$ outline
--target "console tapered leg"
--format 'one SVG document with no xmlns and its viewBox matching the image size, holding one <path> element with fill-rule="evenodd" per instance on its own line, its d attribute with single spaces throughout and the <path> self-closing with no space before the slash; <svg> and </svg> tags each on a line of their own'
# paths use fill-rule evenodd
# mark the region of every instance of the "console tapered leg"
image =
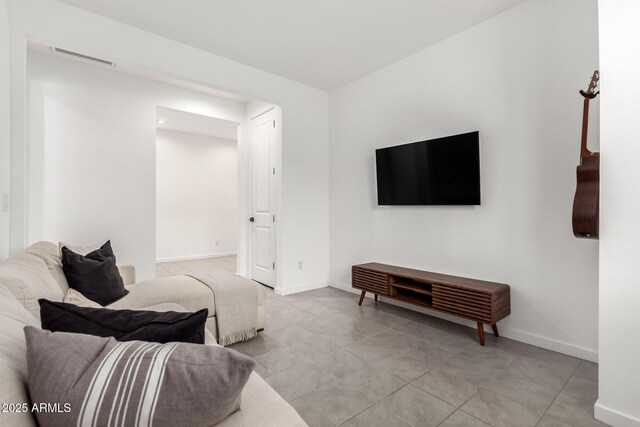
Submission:
<svg viewBox="0 0 640 427">
<path fill-rule="evenodd" d="M 492 324 L 491 326 L 495 337 L 499 337 L 499 333 L 498 331 L 497 324 Z"/>
<path fill-rule="evenodd" d="M 477 326 L 478 336 L 479 342 L 481 346 L 484 346 L 485 344 L 484 330 L 483 323 L 479 322 L 477 322 Z"/>
<path fill-rule="evenodd" d="M 375 294 L 374 299 L 377 303 L 378 300 L 378 294 Z"/>
<path fill-rule="evenodd" d="M 362 305 L 362 303 L 364 299 L 366 293 L 367 292 L 363 290 L 361 293 L 359 300 L 358 305 Z"/>
</svg>

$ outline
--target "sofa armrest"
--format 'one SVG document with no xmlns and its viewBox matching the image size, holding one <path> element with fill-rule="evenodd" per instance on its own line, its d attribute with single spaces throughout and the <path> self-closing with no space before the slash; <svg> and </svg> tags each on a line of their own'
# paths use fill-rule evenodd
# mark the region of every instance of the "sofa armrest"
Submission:
<svg viewBox="0 0 640 427">
<path fill-rule="evenodd" d="M 136 282 L 136 278 L 135 265 L 117 265 L 120 274 L 123 280 L 125 286 L 131 285 Z"/>
</svg>

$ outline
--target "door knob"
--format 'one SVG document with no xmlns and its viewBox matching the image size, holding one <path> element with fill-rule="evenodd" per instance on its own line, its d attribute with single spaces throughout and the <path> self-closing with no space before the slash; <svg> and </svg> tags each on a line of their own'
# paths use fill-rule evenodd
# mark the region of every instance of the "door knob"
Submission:
<svg viewBox="0 0 640 427">
<path fill-rule="evenodd" d="M 249 220 L 249 222 L 255 222 L 255 218 L 254 217 L 250 217 Z"/>
</svg>

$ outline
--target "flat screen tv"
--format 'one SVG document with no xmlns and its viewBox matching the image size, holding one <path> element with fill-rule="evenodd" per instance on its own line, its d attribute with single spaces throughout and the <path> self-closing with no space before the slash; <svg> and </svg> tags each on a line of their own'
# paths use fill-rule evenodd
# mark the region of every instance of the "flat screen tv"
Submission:
<svg viewBox="0 0 640 427">
<path fill-rule="evenodd" d="M 376 168 L 378 205 L 480 205 L 480 173 L 479 150 L 479 131 L 379 149 L 376 150 Z"/>
</svg>

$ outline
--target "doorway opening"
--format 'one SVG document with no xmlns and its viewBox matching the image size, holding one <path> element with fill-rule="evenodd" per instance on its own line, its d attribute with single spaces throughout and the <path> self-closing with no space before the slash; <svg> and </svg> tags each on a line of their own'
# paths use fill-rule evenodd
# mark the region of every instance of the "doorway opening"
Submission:
<svg viewBox="0 0 640 427">
<path fill-rule="evenodd" d="M 259 112 L 242 123 L 170 108 L 157 106 L 156 133 L 156 276 L 182 274 L 205 273 L 212 270 L 223 270 L 236 272 L 272 288 L 277 287 L 277 233 L 279 174 L 279 109 L 274 106 L 262 106 Z"/>
<path fill-rule="evenodd" d="M 199 274 L 214 270 L 237 272 L 237 255 L 239 238 L 238 227 L 238 136 L 240 123 L 165 107 L 157 106 L 156 133 L 156 276 L 160 277 L 178 274 Z"/>
</svg>

